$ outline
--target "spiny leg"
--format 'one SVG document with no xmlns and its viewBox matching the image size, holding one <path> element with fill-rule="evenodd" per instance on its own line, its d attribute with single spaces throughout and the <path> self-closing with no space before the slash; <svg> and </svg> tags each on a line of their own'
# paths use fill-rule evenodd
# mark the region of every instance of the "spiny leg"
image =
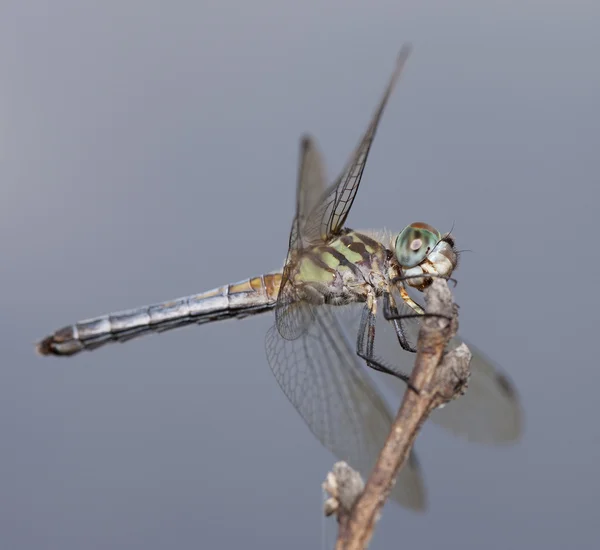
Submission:
<svg viewBox="0 0 600 550">
<path fill-rule="evenodd" d="M 414 318 L 420 318 L 433 317 L 444 318 L 450 321 L 453 320 L 446 315 L 426 312 L 423 307 L 410 297 L 404 286 L 400 286 L 398 289 L 403 300 L 415 313 L 404 314 L 399 313 L 396 307 L 392 297 L 388 290 L 384 292 L 384 318 L 389 321 Z M 396 281 L 401 280 L 401 277 L 393 280 Z M 448 279 L 446 276 L 442 278 Z"/>
<path fill-rule="evenodd" d="M 393 298 L 389 292 L 384 292 L 383 299 L 383 305 L 384 317 L 392 322 L 399 343 L 403 349 L 412 353 L 416 353 L 416 348 L 411 345 L 405 332 L 402 322 L 402 318 L 393 299 Z"/>
<path fill-rule="evenodd" d="M 402 320 L 405 319 L 427 317 L 442 317 L 451 320 L 447 316 L 433 313 L 429 313 L 410 296 L 403 285 L 398 287 L 402 300 L 416 313 L 402 314 L 399 312 L 392 294 L 388 291 L 384 291 L 383 296 L 383 313 L 385 319 L 392 322 L 398 341 L 403 349 L 416 354 L 417 349 L 411 345 L 407 337 Z M 407 277 L 396 277 L 391 283 L 397 283 L 414 277 L 411 276 Z M 439 277 L 456 282 L 455 280 L 448 277 Z"/>
<path fill-rule="evenodd" d="M 417 389 L 409 382 L 409 375 L 406 374 L 385 364 L 381 359 L 374 357 L 375 328 L 376 318 L 376 299 L 369 298 L 366 305 L 363 310 L 360 326 L 357 338 L 357 355 L 366 362 L 367 366 L 373 369 L 396 377 L 405 382 L 409 388 L 419 394 Z"/>
</svg>

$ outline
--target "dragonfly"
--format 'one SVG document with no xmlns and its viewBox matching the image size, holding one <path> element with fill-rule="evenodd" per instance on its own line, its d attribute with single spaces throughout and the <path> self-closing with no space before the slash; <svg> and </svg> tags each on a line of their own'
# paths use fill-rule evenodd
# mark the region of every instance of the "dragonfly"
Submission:
<svg viewBox="0 0 600 550">
<path fill-rule="evenodd" d="M 380 120 L 412 48 L 404 44 L 382 96 L 368 126 L 341 174 L 327 186 L 323 159 L 314 139 L 306 134 L 301 140 L 297 179 L 295 214 L 290 232 L 287 257 L 283 268 L 195 295 L 96 317 L 60 328 L 37 344 L 37 351 L 43 356 L 71 356 L 115 342 L 125 342 L 146 334 L 227 319 L 239 319 L 274 311 L 275 322 L 265 336 L 267 360 L 279 385 L 317 439 L 328 450 L 367 476 L 391 427 L 393 417 L 388 402 L 370 373 L 387 373 L 398 391 L 403 393 L 424 309 L 413 295 L 423 291 L 435 277 L 450 277 L 457 266 L 459 254 L 452 234 L 443 234 L 425 222 L 411 223 L 395 236 L 384 232 L 354 231 L 345 224 L 356 197 Z M 469 388 L 465 395 L 432 414 L 432 421 L 469 440 L 484 443 L 511 443 L 521 436 L 521 408 L 517 392 L 509 377 L 473 345 L 468 344 L 473 355 Z M 418 511 L 427 507 L 421 466 L 413 449 L 392 492 L 392 499 L 407 508 Z M 383 323 L 395 334 L 393 357 L 400 365 L 375 354 L 375 328 Z M 349 330 L 342 312 L 349 307 L 357 308 L 358 328 Z M 449 346 L 456 346 L 464 340 L 456 336 Z"/>
</svg>

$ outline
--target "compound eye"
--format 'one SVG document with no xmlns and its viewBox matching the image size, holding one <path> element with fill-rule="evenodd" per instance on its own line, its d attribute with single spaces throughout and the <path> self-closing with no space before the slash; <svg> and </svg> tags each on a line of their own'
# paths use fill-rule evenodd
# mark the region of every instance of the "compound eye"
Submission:
<svg viewBox="0 0 600 550">
<path fill-rule="evenodd" d="M 400 265 L 405 268 L 410 268 L 418 265 L 423 261 L 441 239 L 441 235 L 436 229 L 429 225 L 421 222 L 417 222 L 411 224 L 402 230 L 396 239 L 395 246 L 395 254 Z"/>
</svg>

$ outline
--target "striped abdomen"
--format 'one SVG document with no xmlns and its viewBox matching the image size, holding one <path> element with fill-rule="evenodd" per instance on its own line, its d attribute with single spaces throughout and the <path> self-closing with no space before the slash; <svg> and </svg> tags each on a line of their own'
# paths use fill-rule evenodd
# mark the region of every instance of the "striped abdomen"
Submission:
<svg viewBox="0 0 600 550">
<path fill-rule="evenodd" d="M 159 332 L 183 326 L 233 318 L 239 318 L 271 310 L 275 305 L 281 282 L 281 272 L 274 272 L 225 286 L 200 294 L 130 310 L 118 312 L 87 320 L 61 328 L 37 344 L 37 351 L 43 355 L 69 356 L 84 350 L 92 350 L 111 342 L 123 342 L 151 332 Z"/>
</svg>

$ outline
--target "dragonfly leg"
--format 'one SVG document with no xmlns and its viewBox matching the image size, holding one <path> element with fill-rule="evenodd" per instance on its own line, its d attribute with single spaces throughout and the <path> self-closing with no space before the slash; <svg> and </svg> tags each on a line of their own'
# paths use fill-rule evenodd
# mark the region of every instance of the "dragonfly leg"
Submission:
<svg viewBox="0 0 600 550">
<path fill-rule="evenodd" d="M 385 319 L 392 322 L 398 341 L 403 349 L 416 354 L 417 349 L 409 342 L 402 320 L 411 318 L 434 317 L 442 317 L 451 320 L 446 316 L 427 312 L 409 296 L 405 289 L 401 288 L 401 295 L 403 299 L 416 313 L 402 314 L 398 311 L 396 304 L 392 295 L 388 292 L 384 292 L 383 297 L 383 313 Z"/>
<path fill-rule="evenodd" d="M 425 312 L 423 308 L 416 303 L 406 292 L 405 289 L 401 288 L 401 295 L 403 299 L 415 312 L 407 314 L 403 313 L 399 313 L 391 295 L 389 292 L 384 292 L 383 297 L 383 312 L 385 320 L 392 321 L 405 319 L 418 318 L 434 317 L 443 318 L 452 321 L 452 318 L 446 315 L 434 313 Z M 402 329 L 401 329 L 404 334 L 403 327 Z"/>
<path fill-rule="evenodd" d="M 385 319 L 392 322 L 398 341 L 403 349 L 412 353 L 416 353 L 417 350 L 409 341 L 402 323 L 402 318 L 392 297 L 389 292 L 385 292 L 383 296 L 383 310 Z"/>
<path fill-rule="evenodd" d="M 367 366 L 373 369 L 396 377 L 406 383 L 409 388 L 419 394 L 418 390 L 410 383 L 408 375 L 387 365 L 381 360 L 374 355 L 375 327 L 376 315 L 374 309 L 376 302 L 373 300 L 365 306 L 362 313 L 360 327 L 357 338 L 357 355 L 366 362 Z"/>
<path fill-rule="evenodd" d="M 457 285 L 457 280 L 451 276 L 441 275 L 437 273 L 433 273 L 427 272 L 426 274 L 420 275 L 403 275 L 395 277 L 391 280 L 391 284 L 395 285 L 400 282 L 414 279 L 429 278 L 440 278 L 453 283 L 454 287 L 458 286 Z"/>
</svg>

